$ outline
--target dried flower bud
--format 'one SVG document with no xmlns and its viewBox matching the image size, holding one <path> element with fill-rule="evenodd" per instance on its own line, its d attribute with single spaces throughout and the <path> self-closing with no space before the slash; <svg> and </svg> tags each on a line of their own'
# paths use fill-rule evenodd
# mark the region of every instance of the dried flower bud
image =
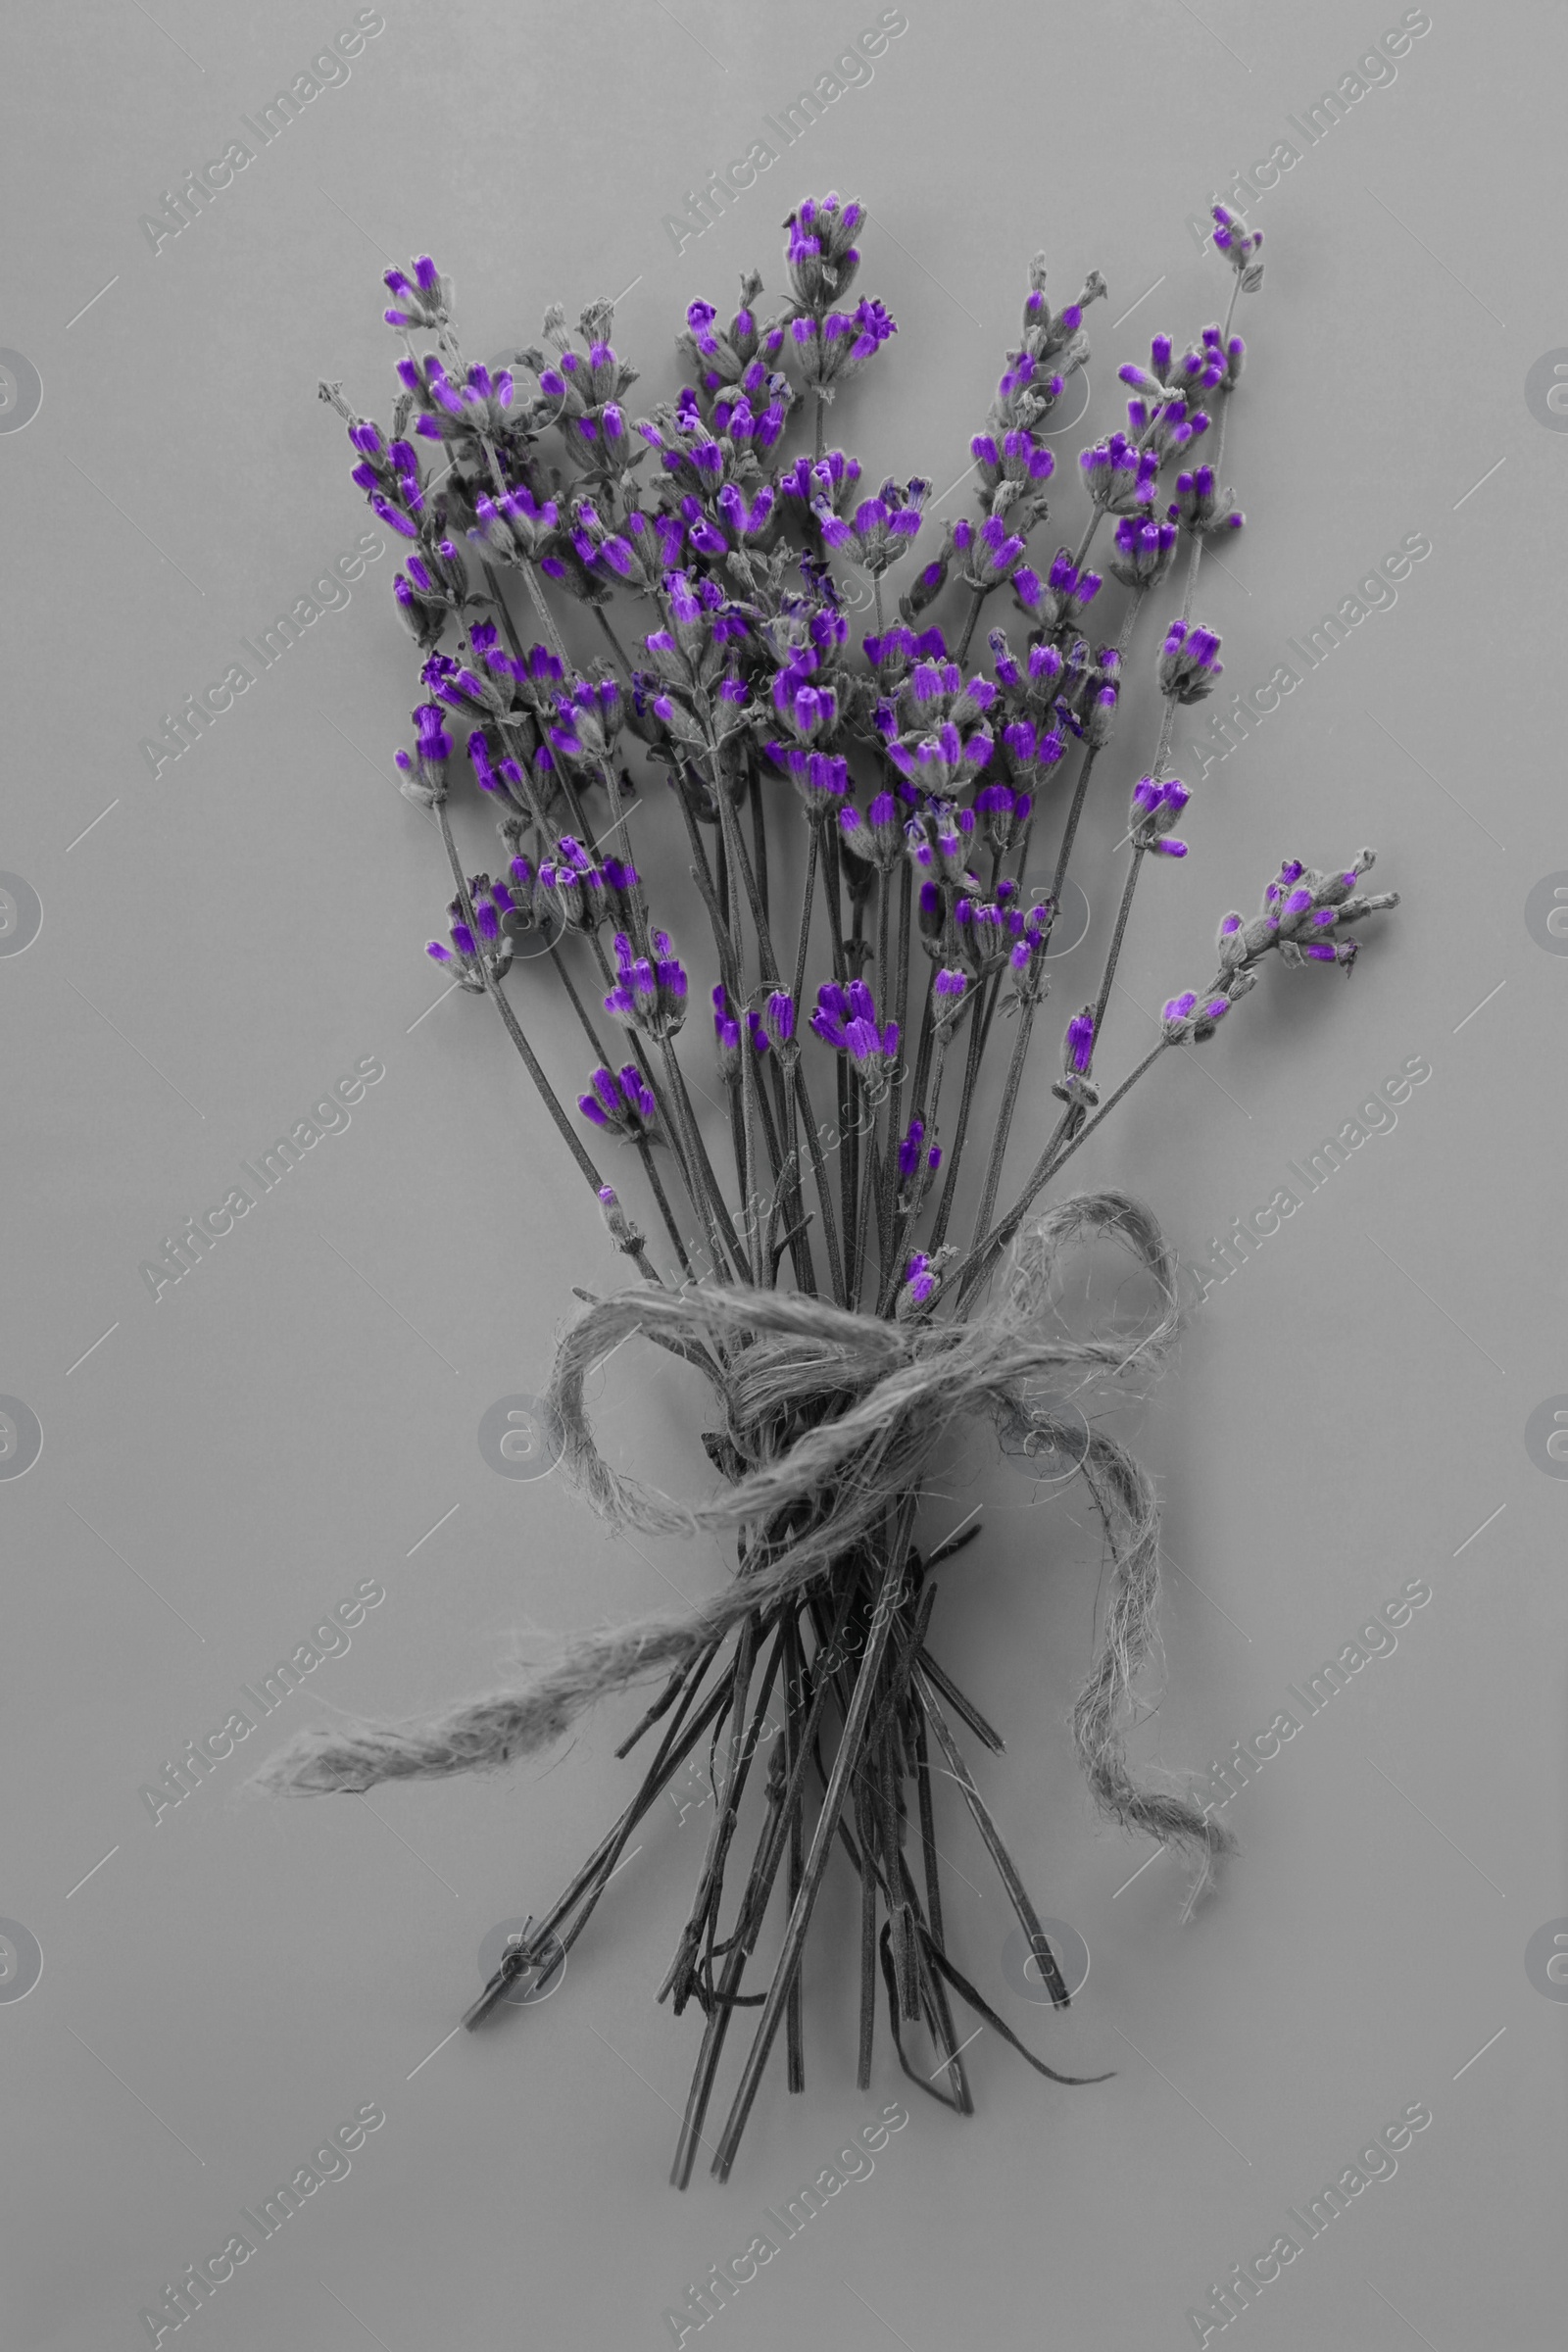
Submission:
<svg viewBox="0 0 1568 2352">
<path fill-rule="evenodd" d="M 1158 659 L 1157 673 L 1160 692 L 1185 707 L 1212 692 L 1212 681 L 1222 673 L 1223 665 L 1217 659 L 1221 639 L 1206 627 L 1187 624 L 1177 618 L 1168 631 Z"/>
<path fill-rule="evenodd" d="M 1238 272 L 1243 292 L 1253 292 L 1261 286 L 1264 266 L 1254 259 L 1263 241 L 1262 231 L 1249 231 L 1244 219 L 1220 202 L 1212 206 L 1212 216 L 1216 223 L 1211 240 Z"/>
<path fill-rule="evenodd" d="M 627 1063 L 616 1075 L 601 1064 L 589 1076 L 589 1092 L 578 1096 L 578 1109 L 589 1122 L 626 1142 L 653 1140 L 657 1132 L 657 1102 L 636 1063 Z"/>
<path fill-rule="evenodd" d="M 597 1193 L 605 1224 L 615 1244 L 628 1254 L 634 1254 L 641 1250 L 645 1238 L 619 1201 L 613 1187 L 602 1186 Z"/>
</svg>

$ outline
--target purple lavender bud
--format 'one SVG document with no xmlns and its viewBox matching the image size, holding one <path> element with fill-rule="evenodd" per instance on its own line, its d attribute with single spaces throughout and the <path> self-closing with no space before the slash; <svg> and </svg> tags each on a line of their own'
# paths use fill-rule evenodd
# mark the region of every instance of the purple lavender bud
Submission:
<svg viewBox="0 0 1568 2352">
<path fill-rule="evenodd" d="M 1087 1006 L 1069 1021 L 1064 1037 L 1064 1067 L 1070 1072 L 1087 1076 L 1091 1065 L 1095 1033 L 1093 1009 Z"/>
</svg>

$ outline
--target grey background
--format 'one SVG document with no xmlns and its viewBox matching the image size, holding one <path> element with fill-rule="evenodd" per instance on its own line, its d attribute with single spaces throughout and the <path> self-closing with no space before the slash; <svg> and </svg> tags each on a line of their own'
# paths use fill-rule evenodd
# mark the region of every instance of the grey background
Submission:
<svg viewBox="0 0 1568 2352">
<path fill-rule="evenodd" d="M 901 331 L 832 419 L 873 475 L 962 466 L 1044 245 L 1061 300 L 1092 265 L 1110 280 L 1093 314 L 1096 402 L 1059 445 L 1065 527 L 1074 451 L 1120 418 L 1110 371 L 1219 314 L 1225 275 L 1183 220 L 1361 56 L 1401 12 L 1332 0 L 1299 13 L 1234 0 L 1054 9 L 909 4 L 909 28 L 719 225 L 676 256 L 659 220 L 877 15 L 807 0 L 787 11 L 386 5 L 386 30 L 179 238 L 154 255 L 137 226 L 355 12 L 160 1 L 13 14 L 3 341 L 36 368 L 43 405 L 1 448 L 11 660 L 2 864 L 36 892 L 42 927 L 4 961 L 5 1099 L 12 1141 L 0 1387 L 37 1416 L 42 1450 L 2 1484 L 7 1793 L 0 1914 L 24 1926 L 43 1973 L 24 1999 L 1 2005 L 5 2337 L 19 2352 L 103 2352 L 361 2104 L 387 2122 L 176 2340 L 259 2352 L 667 2342 L 682 2284 L 743 2245 L 853 2130 L 907 2089 L 881 2038 L 869 2096 L 854 2090 L 853 1912 L 836 1872 L 808 1959 L 808 2095 L 770 2079 L 731 2184 L 664 2185 L 698 2035 L 653 2003 L 695 1869 L 705 1816 L 661 1812 L 549 2002 L 444 2040 L 479 1984 L 478 1950 L 496 1925 L 542 1908 L 629 1790 L 628 1704 L 589 1721 L 561 1755 L 493 1781 L 279 1805 L 238 1793 L 284 1729 L 468 1693 L 554 1630 L 640 1613 L 723 1573 L 718 1558 L 612 1542 L 560 1477 L 498 1477 L 480 1456 L 479 1418 L 499 1398 L 542 1392 L 576 1284 L 614 1286 L 623 1271 L 493 1021 L 440 993 L 420 951 L 447 895 L 438 842 L 393 788 L 415 667 L 389 600 L 390 563 L 154 783 L 137 742 L 350 547 L 365 524 L 338 423 L 314 399 L 328 374 L 383 413 L 396 345 L 380 322 L 379 270 L 430 250 L 457 285 L 467 348 L 484 353 L 536 335 L 543 308 L 632 282 L 615 344 L 644 368 L 633 406 L 674 392 L 671 336 L 699 292 L 723 305 L 753 260 L 780 280 L 778 220 L 799 195 L 835 186 L 863 196 L 863 289 L 883 297 Z M 1134 1747 L 1175 1773 L 1248 1735 L 1409 1577 L 1434 1598 L 1230 1808 L 1244 1848 L 1223 1892 L 1182 1926 L 1177 1866 L 1097 1822 L 1073 1768 L 1066 1711 L 1091 1654 L 1100 1555 L 1079 1493 L 1040 1498 L 979 1439 L 927 1517 L 937 1535 L 983 1498 L 991 1532 L 949 1573 L 942 1653 L 1010 1739 L 981 1776 L 1041 1907 L 1094 1956 L 1065 2021 L 1002 1988 L 1006 2015 L 1068 2070 L 1117 2069 L 1110 2082 L 1057 2089 L 982 2035 L 971 2055 L 979 2113 L 962 2124 L 911 2092 L 912 2121 L 711 2325 L 733 2351 L 990 2339 L 1143 2348 L 1195 2340 L 1184 2315 L 1410 2102 L 1435 2118 L 1245 2317 L 1254 2344 L 1538 2348 L 1559 2341 L 1563 2003 L 1542 1996 L 1525 1961 L 1531 1937 L 1566 1913 L 1561 1485 L 1527 1453 L 1526 1423 L 1565 1390 L 1559 1168 L 1564 968 L 1524 910 L 1541 878 L 1568 869 L 1561 808 L 1561 513 L 1567 447 L 1526 398 L 1530 369 L 1564 345 L 1561 96 L 1568 28 L 1549 6 L 1437 1 L 1393 85 L 1372 91 L 1257 206 L 1268 277 L 1238 318 L 1251 354 L 1227 464 L 1250 528 L 1204 570 L 1198 612 L 1224 632 L 1228 683 L 1256 684 L 1404 533 L 1434 552 L 1194 798 L 1185 866 L 1141 891 L 1105 1069 L 1140 1052 L 1149 1005 L 1205 977 L 1213 924 L 1282 855 L 1330 864 L 1367 840 L 1403 896 L 1347 984 L 1276 970 L 1200 1056 L 1169 1057 L 1075 1168 L 1144 1194 L 1189 1253 L 1284 1179 L 1381 1078 L 1424 1054 L 1433 1064 L 1396 1130 L 1376 1138 L 1194 1317 L 1177 1366 L 1127 1427 L 1161 1483 L 1172 1573 L 1162 1607 L 1166 1674 Z M 137 1791 L 365 1578 L 387 1597 L 297 1697 L 155 1828 Z M 136 1273 L 359 1056 L 387 1076 L 198 1271 L 153 1303 Z M 628 1348 L 600 1377 L 613 1458 L 703 1487 L 701 1396 Z M 1122 826 L 1120 784 L 1152 737 L 1142 688 L 1078 866 L 1097 927 L 1059 980 L 1063 1016 L 1090 992 Z M 954 1806 L 950 1849 L 973 1883 L 959 1948 L 1003 1987 L 1009 1917 Z M 577 1082 L 577 1056 L 554 1004 L 530 1012 L 551 1068 Z"/>
</svg>

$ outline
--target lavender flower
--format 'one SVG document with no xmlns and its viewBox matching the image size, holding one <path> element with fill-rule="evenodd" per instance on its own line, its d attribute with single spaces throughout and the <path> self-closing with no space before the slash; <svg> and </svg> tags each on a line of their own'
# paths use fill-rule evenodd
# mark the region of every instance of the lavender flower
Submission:
<svg viewBox="0 0 1568 2352">
<path fill-rule="evenodd" d="M 879 302 L 862 300 L 853 314 L 830 312 L 824 318 L 799 317 L 790 326 L 791 347 L 801 365 L 805 388 L 825 401 L 833 400 L 838 386 L 859 372 L 898 327 Z"/>
<path fill-rule="evenodd" d="M 395 306 L 382 313 L 387 323 L 406 332 L 412 328 L 440 329 L 451 323 L 451 281 L 442 277 L 430 256 L 423 256 L 415 261 L 413 282 L 404 270 L 394 268 L 384 272 L 384 282 L 394 297 Z"/>
<path fill-rule="evenodd" d="M 857 200 L 842 202 L 835 192 L 819 200 L 808 197 L 787 216 L 784 224 L 791 232 L 785 255 L 794 301 L 802 311 L 818 312 L 847 292 L 860 259 L 852 239 L 865 217 L 864 206 Z"/>
<path fill-rule="evenodd" d="M 567 692 L 558 698 L 555 720 L 547 727 L 551 745 L 570 762 L 598 765 L 608 758 L 624 725 L 625 711 L 620 684 L 612 675 L 604 674 L 594 681 L 578 678 Z"/>
<path fill-rule="evenodd" d="M 932 981 L 932 1001 L 933 1019 L 938 1037 L 950 1032 L 971 999 L 969 975 L 955 967 L 944 966 L 937 970 Z"/>
<path fill-rule="evenodd" d="M 760 273 L 749 271 L 742 275 L 740 304 L 727 329 L 716 325 L 717 313 L 713 306 L 698 299 L 687 307 L 685 330 L 677 340 L 697 374 L 699 393 L 710 397 L 732 385 L 753 398 L 766 387 L 769 371 L 767 363 L 776 358 L 784 341 L 784 326 L 778 322 L 760 327 L 753 308 L 762 283 Z"/>
<path fill-rule="evenodd" d="M 819 460 L 811 461 L 803 456 L 778 476 L 779 497 L 816 522 L 822 504 L 836 516 L 843 516 L 863 472 L 859 461 L 841 451 L 829 451 Z"/>
<path fill-rule="evenodd" d="M 711 990 L 712 1014 L 720 1078 L 727 1084 L 739 1083 L 742 1073 L 742 1022 L 730 1008 L 727 989 L 722 981 Z M 763 1022 L 757 1011 L 748 1009 L 745 1014 L 746 1032 L 757 1054 L 760 1056 L 768 1052 L 770 1041 Z"/>
<path fill-rule="evenodd" d="M 864 816 L 852 805 L 843 806 L 839 816 L 840 838 L 854 858 L 887 875 L 897 866 L 905 847 L 904 826 L 894 795 L 885 791 L 874 796 Z"/>
<path fill-rule="evenodd" d="M 1095 1055 L 1095 1007 L 1087 1004 L 1081 1012 L 1074 1012 L 1061 1043 L 1061 1076 L 1050 1090 L 1061 1102 L 1084 1102 L 1092 1109 L 1100 1100 L 1100 1091 L 1088 1074 Z"/>
<path fill-rule="evenodd" d="M 1201 1043 L 1211 1036 L 1232 1005 L 1255 985 L 1257 973 L 1249 971 L 1239 975 L 1224 989 L 1200 997 L 1199 993 L 1189 990 L 1165 1002 L 1161 1011 L 1162 1035 L 1166 1045 Z"/>
<path fill-rule="evenodd" d="M 984 982 L 1008 959 L 1012 946 L 1023 937 L 1024 917 L 1010 903 L 1011 892 L 1002 883 L 997 899 L 988 901 L 965 895 L 957 896 L 952 906 L 951 939 L 969 978 Z"/>
<path fill-rule="evenodd" d="M 852 561 L 872 577 L 879 577 L 906 556 L 920 526 L 921 511 L 932 490 L 928 481 L 912 476 L 906 487 L 891 478 L 883 483 L 875 498 L 859 503 L 851 521 L 841 518 L 825 497 L 811 506 L 825 548 L 849 550 Z"/>
<path fill-rule="evenodd" d="M 525 486 L 494 500 L 482 491 L 474 502 L 476 522 L 466 535 L 496 561 L 509 565 L 543 562 L 561 542 L 559 507 L 554 500 L 538 501 Z"/>
<path fill-rule="evenodd" d="M 819 985 L 816 1005 L 808 1023 L 815 1037 L 845 1055 L 875 1093 L 885 1084 L 897 1056 L 900 1031 L 896 1022 L 879 1025 L 872 992 L 863 980 L 857 977 L 846 988 L 831 982 Z"/>
<path fill-rule="evenodd" d="M 635 1256 L 642 1249 L 644 1236 L 620 1203 L 614 1188 L 607 1185 L 599 1188 L 598 1197 L 605 1224 L 612 1238 L 622 1250 Z"/>
<path fill-rule="evenodd" d="M 1160 692 L 1183 706 L 1193 704 L 1212 691 L 1212 681 L 1222 674 L 1223 664 L 1217 660 L 1221 639 L 1206 627 L 1187 624 L 1178 618 L 1168 630 L 1157 662 L 1157 673 Z"/>
<path fill-rule="evenodd" d="M 447 798 L 447 767 L 453 745 L 444 725 L 444 714 L 439 705 L 426 704 L 418 706 L 412 714 L 417 735 L 414 755 L 400 748 L 393 757 L 402 774 L 400 789 L 406 798 L 419 806 L 434 807 Z"/>
<path fill-rule="evenodd" d="M 605 1009 L 624 1025 L 664 1041 L 676 1035 L 684 1022 L 688 990 L 687 973 L 675 955 L 668 933 L 656 929 L 651 935 L 652 956 L 636 955 L 626 933 L 617 933 L 614 939 L 618 981 L 604 998 Z"/>
<path fill-rule="evenodd" d="M 558 352 L 556 364 L 547 363 L 537 351 L 525 357 L 539 378 L 541 420 L 556 424 L 576 462 L 590 470 L 612 476 L 629 470 L 632 455 L 622 396 L 637 379 L 638 370 L 619 361 L 608 340 L 613 307 L 603 302 L 584 311 L 578 326 L 589 346 L 586 354 L 573 348 L 565 329 L 564 313 L 557 306 L 547 313 L 543 330 Z"/>
<path fill-rule="evenodd" d="M 397 373 L 418 412 L 414 430 L 422 438 L 468 448 L 466 454 L 481 459 L 485 442 L 506 443 L 513 427 L 514 378 L 506 368 L 493 377 L 483 365 L 470 365 L 460 384 L 452 381 L 440 357 L 429 353 L 420 363 L 408 358 L 398 364 Z M 533 437 L 521 416 L 517 420 L 524 441 Z"/>
<path fill-rule="evenodd" d="M 462 898 L 453 899 L 448 908 L 450 946 L 434 939 L 427 944 L 426 954 L 453 974 L 458 983 L 469 993 L 485 994 L 485 969 L 498 982 L 509 969 L 513 955 L 512 931 L 503 928 L 503 917 L 514 910 L 513 895 L 501 884 L 498 898 L 488 875 L 481 874 L 468 880 L 467 888 L 473 915 L 472 927 L 466 918 Z"/>
<path fill-rule="evenodd" d="M 1264 266 L 1253 259 L 1264 239 L 1261 231 L 1249 231 L 1242 216 L 1220 203 L 1214 203 L 1211 214 L 1216 223 L 1211 240 L 1237 272 L 1243 292 L 1253 292 L 1261 286 Z"/>
<path fill-rule="evenodd" d="M 1001 516 L 1022 499 L 1027 500 L 1030 512 L 1026 528 L 1044 515 L 1045 502 L 1038 489 L 1054 473 L 1054 456 L 1023 425 L 997 433 L 989 431 L 975 435 L 970 442 L 971 455 L 983 489 L 986 513 Z"/>
<path fill-rule="evenodd" d="M 1175 523 L 1124 516 L 1117 522 L 1114 536 L 1117 553 L 1108 565 L 1113 575 L 1127 587 L 1147 589 L 1157 584 L 1166 574 L 1174 558 L 1177 530 Z"/>
<path fill-rule="evenodd" d="M 1356 894 L 1354 885 L 1375 861 L 1375 852 L 1363 848 L 1349 868 L 1326 875 L 1289 858 L 1264 890 L 1260 914 L 1250 923 L 1234 912 L 1222 918 L 1217 941 L 1222 972 L 1246 970 L 1271 949 L 1278 948 L 1283 962 L 1296 966 L 1306 960 L 1338 963 L 1348 971 L 1358 952 L 1359 943 L 1332 937 L 1370 914 L 1398 905 L 1398 893 Z"/>
<path fill-rule="evenodd" d="M 772 991 L 765 1001 L 761 1014 L 762 1027 L 768 1043 L 776 1053 L 795 1046 L 795 1004 L 792 993 L 782 987 Z"/>
<path fill-rule="evenodd" d="M 975 814 L 982 821 L 982 837 L 995 856 L 1004 857 L 1031 818 L 1034 799 L 1029 792 L 1016 790 L 1010 782 L 999 781 L 981 786 L 975 796 Z M 1018 721 L 1004 730 L 1003 740 L 1008 746 L 1008 759 L 1016 757 L 1016 746 L 1025 741 L 1033 745 L 1037 740 L 1036 731 L 1028 721 Z"/>
<path fill-rule="evenodd" d="M 656 1099 L 635 1063 L 628 1063 L 616 1074 L 601 1064 L 592 1071 L 588 1082 L 590 1091 L 578 1096 L 578 1106 L 583 1116 L 598 1128 L 615 1135 L 623 1142 L 653 1141 L 657 1134 L 658 1111 Z"/>
<path fill-rule="evenodd" d="M 1193 532 L 1206 536 L 1243 527 L 1246 517 L 1231 502 L 1234 494 L 1228 488 L 1222 493 L 1216 493 L 1214 468 L 1204 464 L 1176 476 L 1176 496 L 1166 510 L 1169 521 L 1185 525 Z"/>
<path fill-rule="evenodd" d="M 540 861 L 536 886 L 566 931 L 585 934 L 595 932 L 608 914 L 608 878 L 605 871 L 573 837 L 564 834 L 557 845 L 555 855 Z"/>
<path fill-rule="evenodd" d="M 1022 601 L 1027 605 L 1040 589 L 1039 577 L 1024 564 L 1025 544 L 1021 536 L 1009 530 L 1002 514 L 991 514 L 977 527 L 965 518 L 953 525 L 954 552 L 965 558 L 959 576 L 967 587 L 984 594 L 1012 580 Z"/>
<path fill-rule="evenodd" d="M 1171 838 L 1169 830 L 1191 799 L 1190 789 L 1178 779 L 1157 780 L 1145 776 L 1134 786 L 1129 820 L 1130 837 L 1139 849 L 1171 858 L 1184 858 L 1187 854 L 1187 843 Z"/>
<path fill-rule="evenodd" d="M 1102 576 L 1089 569 L 1076 567 L 1067 549 L 1057 550 L 1044 584 L 1035 579 L 1033 593 L 1027 595 L 1019 576 L 1012 583 L 1020 604 L 1050 636 L 1076 625 L 1101 588 Z"/>
<path fill-rule="evenodd" d="M 930 1253 L 920 1251 L 912 1252 L 907 1261 L 905 1280 L 898 1294 L 894 1308 L 895 1319 L 902 1322 L 933 1305 L 942 1287 L 944 1268 L 956 1252 L 949 1244 Z"/>
<path fill-rule="evenodd" d="M 1152 504 L 1160 462 L 1154 451 L 1142 452 L 1119 430 L 1080 454 L 1080 465 L 1090 501 L 1104 514 L 1142 514 Z"/>
<path fill-rule="evenodd" d="M 580 500 L 573 506 L 572 547 L 584 564 L 601 567 L 643 594 L 657 595 L 666 574 L 679 565 L 686 538 L 686 523 L 679 514 L 660 514 L 650 516 L 637 508 L 629 511 L 617 529 L 603 521 L 592 500 Z"/>
</svg>

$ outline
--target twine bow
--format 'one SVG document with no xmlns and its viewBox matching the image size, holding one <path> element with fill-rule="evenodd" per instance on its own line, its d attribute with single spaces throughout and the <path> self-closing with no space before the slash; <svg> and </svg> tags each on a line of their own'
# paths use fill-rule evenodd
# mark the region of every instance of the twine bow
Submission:
<svg viewBox="0 0 1568 2352">
<path fill-rule="evenodd" d="M 685 1537 L 736 1535 L 741 1541 L 740 1574 L 687 1612 L 570 1637 L 521 1683 L 422 1720 L 301 1733 L 255 1776 L 254 1786 L 280 1794 L 362 1791 L 389 1779 L 444 1777 L 498 1766 L 554 1742 L 585 1707 L 611 1692 L 693 1659 L 748 1617 L 830 1576 L 835 1562 L 878 1533 L 889 1510 L 917 1489 L 936 1441 L 959 1419 L 983 1415 L 1004 1430 L 1081 1448 L 1084 1435 L 1056 1403 L 1031 1398 L 1035 1384 L 1106 1376 L 1160 1359 L 1178 1330 L 1173 1258 L 1150 1211 L 1126 1195 L 1109 1189 L 1060 1200 L 1016 1239 L 1005 1278 L 989 1309 L 955 1322 L 893 1322 L 843 1310 L 819 1298 L 740 1288 L 641 1289 L 593 1305 L 561 1342 L 547 1402 L 559 1420 L 568 1469 L 602 1517 L 627 1532 Z M 1158 1585 L 1158 1505 L 1151 1480 L 1118 1441 L 1090 1425 L 1081 1467 L 1116 1565 L 1100 1646 L 1071 1715 L 1075 1744 L 1096 1803 L 1105 1816 L 1186 1849 L 1197 1866 L 1186 1912 L 1210 1883 L 1215 1858 L 1235 1845 L 1230 1832 L 1184 1795 L 1139 1787 L 1126 1767 L 1124 1722 L 1134 1678 L 1152 1652 Z M 708 1502 L 681 1500 L 615 1471 L 599 1450 L 583 1400 L 588 1372 L 636 1330 L 695 1361 L 716 1386 L 725 1413 L 721 1454 L 737 1477 Z M 1102 1235 L 1119 1240 L 1154 1280 L 1166 1304 L 1128 1353 L 1123 1339 L 1048 1337 L 1042 1329 L 1052 1279 L 1068 1245 Z"/>
</svg>

